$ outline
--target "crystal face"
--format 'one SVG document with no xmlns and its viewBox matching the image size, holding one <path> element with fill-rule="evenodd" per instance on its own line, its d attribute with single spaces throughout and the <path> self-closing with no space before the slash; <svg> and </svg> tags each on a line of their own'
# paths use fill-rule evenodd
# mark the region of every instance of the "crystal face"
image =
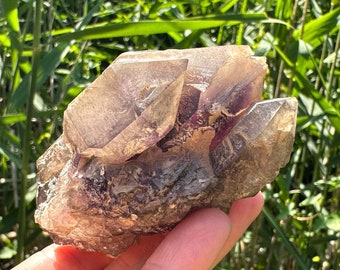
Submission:
<svg viewBox="0 0 340 270">
<path fill-rule="evenodd" d="M 64 115 L 63 134 L 37 161 L 38 175 L 37 209 L 35 213 L 35 220 L 58 244 L 70 244 L 86 250 L 99 251 L 116 256 L 133 244 L 140 235 L 167 231 L 171 229 L 189 213 L 202 207 L 217 207 L 227 212 L 234 200 L 254 195 L 266 184 L 272 181 L 289 159 L 294 140 L 297 109 L 297 101 L 293 97 L 261 101 L 262 88 L 267 66 L 264 58 L 253 56 L 248 46 L 222 46 L 206 48 L 179 50 L 134 52 L 122 54 L 91 84 L 69 105 Z"/>
</svg>

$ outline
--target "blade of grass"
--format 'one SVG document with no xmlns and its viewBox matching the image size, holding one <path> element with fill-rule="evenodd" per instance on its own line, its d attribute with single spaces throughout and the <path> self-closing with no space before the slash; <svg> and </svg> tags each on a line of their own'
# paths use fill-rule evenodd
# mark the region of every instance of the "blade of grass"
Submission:
<svg viewBox="0 0 340 270">
<path fill-rule="evenodd" d="M 20 114 L 12 114 L 1 116 L 0 117 L 0 125 L 12 125 L 16 123 L 25 121 L 26 119 L 26 115 L 22 113 L 18 113 Z"/>
<path fill-rule="evenodd" d="M 3 0 L 3 7 L 7 22 L 12 31 L 18 33 L 20 29 L 19 25 L 18 12 L 18 8 L 17 10 L 19 0 Z"/>
<path fill-rule="evenodd" d="M 303 30 L 301 29 L 294 31 L 293 36 L 296 40 L 300 37 L 302 30 L 303 32 L 303 40 L 308 43 L 312 45 L 313 49 L 317 47 L 323 43 L 324 37 L 325 35 L 334 33 L 339 27 L 338 22 L 339 24 L 340 6 L 332 11 L 327 13 L 320 17 L 316 19 L 312 20 L 305 24 Z"/>
<path fill-rule="evenodd" d="M 305 95 L 312 98 L 322 109 L 327 117 L 334 127 L 337 133 L 340 133 L 340 113 L 323 95 L 316 91 L 310 81 L 297 69 L 293 63 L 289 58 L 279 47 L 272 43 L 272 45 L 284 61 L 287 66 L 292 69 L 295 75 L 295 78 L 299 86 L 299 91 Z"/>
<path fill-rule="evenodd" d="M 55 69 L 60 63 L 64 56 L 68 53 L 69 47 L 69 43 L 61 43 L 44 57 L 40 61 L 39 67 L 37 67 L 36 82 L 37 88 L 40 88 L 43 84 L 49 77 Z M 7 110 L 7 114 L 14 113 L 24 105 L 28 98 L 29 94 L 28 88 L 30 90 L 30 82 L 31 72 L 25 76 L 20 84 L 16 90 L 12 94 L 9 99 Z"/>
<path fill-rule="evenodd" d="M 18 12 L 18 1 L 4 0 L 3 3 L 3 7 L 8 27 L 9 27 L 9 32 L 8 34 L 10 42 L 11 49 L 12 75 L 13 79 L 10 86 L 10 92 L 18 86 L 20 82 L 20 75 L 18 71 L 19 62 L 22 49 L 22 45 L 19 40 L 20 30 Z"/>
<path fill-rule="evenodd" d="M 329 92 L 330 92 L 332 88 L 334 75 L 336 67 L 336 60 L 334 60 L 331 66 L 329 81 L 329 82 L 327 86 Z M 334 52 L 335 52 L 335 56 L 334 59 L 337 59 L 338 53 L 339 55 L 340 41 L 340 30 L 339 28 L 337 35 L 337 37 Z M 334 92 L 336 91 L 334 86 Z"/>
<path fill-rule="evenodd" d="M 196 30 L 198 31 L 194 31 L 184 38 L 179 42 L 178 42 L 174 48 L 179 49 L 188 48 L 198 40 L 203 33 L 203 30 Z"/>
<path fill-rule="evenodd" d="M 37 78 L 40 54 L 40 41 L 42 10 L 42 0 L 36 0 L 35 3 L 34 30 L 33 50 L 32 65 L 32 70 L 30 83 L 30 87 L 27 105 L 25 130 L 24 134 L 23 143 L 23 148 L 22 167 L 21 171 L 22 175 L 21 184 L 20 196 L 19 209 L 19 222 L 17 252 L 17 262 L 20 262 L 24 260 L 25 252 L 26 222 L 26 202 L 25 198 L 27 189 L 27 183 L 29 171 L 29 158 L 31 155 L 30 143 L 31 137 L 32 123 L 33 105 L 33 101 L 34 97 L 37 87 Z"/>
<path fill-rule="evenodd" d="M 239 0 L 230 0 L 232 1 L 228 1 L 227 3 L 224 3 L 220 9 L 221 14 L 222 13 L 225 13 L 235 5 L 238 1 Z"/>
<path fill-rule="evenodd" d="M 21 162 L 20 157 L 16 154 L 12 153 L 14 152 L 10 150 L 12 149 L 8 149 L 8 146 L 0 142 L 0 155 L 2 155 L 14 162 L 17 167 L 20 168 L 21 166 Z"/>
<path fill-rule="evenodd" d="M 60 42 L 56 47 L 43 57 L 40 61 L 37 73 L 37 88 L 41 87 L 51 75 L 56 68 L 61 62 L 64 57 L 66 56 L 69 51 L 71 45 L 68 40 L 68 42 Z M 7 108 L 7 113 L 14 113 L 23 106 L 27 99 L 29 94 L 28 92 L 31 74 L 29 73 L 23 79 L 18 87 L 9 98 L 9 104 Z M 75 27 L 76 30 L 82 29 L 86 25 L 90 22 L 92 17 L 95 12 L 97 12 L 104 0 L 100 0 L 96 5 L 79 23 Z"/>
<path fill-rule="evenodd" d="M 244 24 L 245 23 L 240 23 L 238 27 L 236 39 L 236 45 L 242 45 L 243 41 Z M 243 0 L 242 3 L 240 13 L 242 14 L 246 13 L 247 4 L 248 2 L 247 0 Z"/>
<path fill-rule="evenodd" d="M 310 269 L 308 265 L 304 262 L 302 258 L 298 252 L 295 248 L 291 243 L 279 225 L 276 221 L 274 217 L 271 213 L 267 208 L 268 207 L 264 206 L 263 211 L 263 212 L 265 216 L 268 221 L 272 226 L 278 233 L 282 240 L 286 248 L 290 253 L 296 261 L 299 266 L 302 270 L 306 270 Z"/>
<path fill-rule="evenodd" d="M 174 32 L 178 32 L 188 30 L 196 30 L 205 29 L 222 26 L 223 25 L 235 25 L 241 22 L 258 22 L 266 20 L 267 16 L 264 14 L 227 14 L 225 15 L 220 15 L 200 17 L 185 20 L 171 21 L 146 21 L 110 24 L 102 25 L 94 25 L 81 31 L 78 31 L 66 34 L 56 37 L 56 41 L 69 41 L 74 39 L 81 40 L 87 39 L 86 40 L 107 38 L 122 37 L 140 35 L 147 35 Z"/>
</svg>

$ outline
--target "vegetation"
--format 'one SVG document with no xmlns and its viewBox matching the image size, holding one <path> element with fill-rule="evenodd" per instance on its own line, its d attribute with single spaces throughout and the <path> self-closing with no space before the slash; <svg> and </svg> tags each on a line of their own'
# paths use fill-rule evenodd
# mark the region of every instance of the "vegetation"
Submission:
<svg viewBox="0 0 340 270">
<path fill-rule="evenodd" d="M 131 1 L 77 0 L 72 1 L 56 0 L 52 1 L 32 0 L 2 0 L 0 4 L 0 238 L 0 269 L 7 269 L 50 242 L 34 222 L 33 215 L 35 207 L 35 161 L 61 133 L 63 112 L 69 102 L 103 71 L 116 56 L 125 51 L 152 49 L 183 48 L 232 44 L 247 44 L 259 55 L 266 55 L 269 67 L 264 89 L 264 98 L 284 96 L 298 97 L 299 109 L 296 140 L 290 163 L 281 172 L 275 181 L 264 190 L 266 205 L 264 211 L 231 252 L 215 269 L 340 269 L 340 121 L 340 49 L 340 4 L 338 0 L 325 1 L 321 0 L 227 0 Z"/>
</svg>

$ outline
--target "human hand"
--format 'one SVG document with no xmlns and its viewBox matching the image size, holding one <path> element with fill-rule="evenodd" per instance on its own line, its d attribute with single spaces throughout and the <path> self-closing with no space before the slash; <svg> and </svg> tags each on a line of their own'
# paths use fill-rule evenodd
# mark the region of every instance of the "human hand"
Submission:
<svg viewBox="0 0 340 270">
<path fill-rule="evenodd" d="M 112 258 L 100 253 L 88 252 L 82 251 L 70 246 L 65 246 L 51 245 L 30 257 L 12 270 L 22 270 L 26 269 L 43 270 L 61 270 L 65 269 L 74 270 L 97 270 L 101 269 L 110 270 L 133 270 L 141 269 L 145 270 L 192 269 L 200 269 L 204 270 L 211 269 L 229 252 L 248 227 L 261 211 L 263 206 L 263 198 L 260 192 L 256 196 L 236 201 L 233 204 L 228 215 L 218 209 L 207 208 L 199 210 L 187 217 L 181 222 L 171 231 L 167 233 L 141 237 L 140 241 L 123 253 L 116 259 Z"/>
</svg>

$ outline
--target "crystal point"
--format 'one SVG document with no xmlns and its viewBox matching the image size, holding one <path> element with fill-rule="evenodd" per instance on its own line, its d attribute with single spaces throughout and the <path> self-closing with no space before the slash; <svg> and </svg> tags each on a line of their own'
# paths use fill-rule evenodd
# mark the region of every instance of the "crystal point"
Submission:
<svg viewBox="0 0 340 270">
<path fill-rule="evenodd" d="M 63 134 L 37 161 L 38 175 L 37 209 L 35 213 L 35 219 L 57 244 L 70 244 L 89 251 L 99 251 L 116 256 L 136 242 L 139 236 L 170 230 L 190 212 L 203 207 L 217 207 L 227 212 L 234 200 L 255 194 L 265 185 L 275 178 L 280 168 L 288 162 L 294 139 L 297 108 L 297 101 L 292 98 L 286 98 L 261 101 L 262 87 L 267 67 L 264 57 L 254 57 L 248 46 L 223 46 L 219 47 L 179 50 L 132 52 L 122 54 L 91 84 L 69 105 L 64 115 Z"/>
</svg>

